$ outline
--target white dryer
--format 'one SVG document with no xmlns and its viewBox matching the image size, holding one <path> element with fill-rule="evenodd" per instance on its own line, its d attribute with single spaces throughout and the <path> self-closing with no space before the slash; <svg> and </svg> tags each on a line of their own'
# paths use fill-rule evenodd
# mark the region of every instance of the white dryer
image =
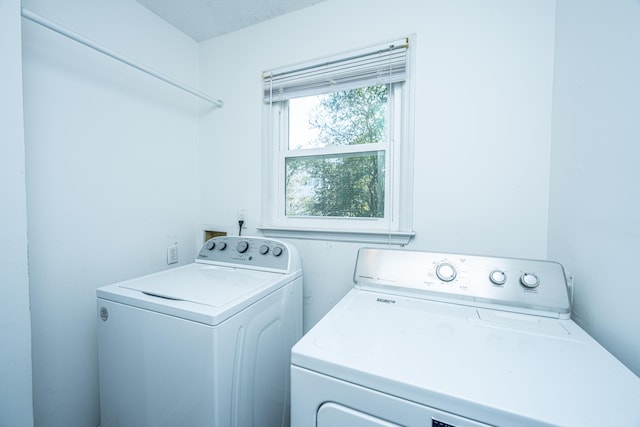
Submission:
<svg viewBox="0 0 640 427">
<path fill-rule="evenodd" d="M 295 345 L 292 351 L 292 427 L 428 427 L 477 427 L 481 426 L 536 427 L 563 426 L 567 427 L 640 426 L 640 380 L 570 319 L 570 301 L 563 267 L 555 262 L 387 249 L 361 249 L 358 254 L 353 289 Z"/>
<path fill-rule="evenodd" d="M 183 426 L 188 427 L 272 427 L 289 426 L 289 364 L 291 346 L 302 336 L 302 275 L 300 258 L 295 248 L 283 242 L 255 237 L 217 237 L 207 241 L 192 264 L 99 288 L 97 294 L 101 427 Z"/>
</svg>

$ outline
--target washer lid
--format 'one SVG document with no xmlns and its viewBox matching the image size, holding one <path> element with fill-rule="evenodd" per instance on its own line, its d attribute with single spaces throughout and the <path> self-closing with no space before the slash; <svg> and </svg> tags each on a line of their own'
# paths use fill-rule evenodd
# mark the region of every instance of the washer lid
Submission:
<svg viewBox="0 0 640 427">
<path fill-rule="evenodd" d="M 135 307 L 215 326 L 223 322 L 296 278 L 302 274 L 287 274 L 194 263 L 188 265 L 102 287 L 97 289 L 97 297 Z"/>
<path fill-rule="evenodd" d="M 190 264 L 184 268 L 172 269 L 159 274 L 148 276 L 122 283 L 120 287 L 140 292 L 149 295 L 171 300 L 184 301 L 216 307 L 224 306 L 257 288 L 263 286 L 267 283 L 282 277 L 282 274 L 209 265 Z"/>
</svg>

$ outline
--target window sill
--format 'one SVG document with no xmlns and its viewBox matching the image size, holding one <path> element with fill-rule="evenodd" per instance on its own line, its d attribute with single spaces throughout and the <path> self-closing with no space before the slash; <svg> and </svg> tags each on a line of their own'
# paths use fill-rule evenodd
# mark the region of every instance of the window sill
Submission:
<svg viewBox="0 0 640 427">
<path fill-rule="evenodd" d="M 416 232 L 384 231 L 354 231 L 298 228 L 288 227 L 272 227 L 264 226 L 257 228 L 263 232 L 266 237 L 277 238 L 293 238 L 313 240 L 322 240 L 346 242 L 352 242 L 378 244 L 386 244 L 404 246 L 415 236 Z"/>
</svg>

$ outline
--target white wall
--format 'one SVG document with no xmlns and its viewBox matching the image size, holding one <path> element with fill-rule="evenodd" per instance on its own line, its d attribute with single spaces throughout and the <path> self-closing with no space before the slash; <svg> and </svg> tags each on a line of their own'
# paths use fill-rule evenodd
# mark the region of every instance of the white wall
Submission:
<svg viewBox="0 0 640 427">
<path fill-rule="evenodd" d="M 203 119 L 201 127 L 201 221 L 230 227 L 235 232 L 237 209 L 248 209 L 248 234 L 256 234 L 261 212 L 261 71 L 376 43 L 413 33 L 417 35 L 415 84 L 415 154 L 414 229 L 418 234 L 409 248 L 542 258 L 546 258 L 555 2 L 534 0 L 514 1 L 504 0 L 411 0 L 400 5 L 387 0 L 366 1 L 366 18 L 362 13 L 362 0 L 332 0 L 200 44 L 201 88 L 219 95 L 226 103 L 220 113 Z M 295 240 L 303 257 L 305 280 L 305 328 L 311 327 L 352 285 L 351 280 L 356 251 L 360 244 Z"/>
<path fill-rule="evenodd" d="M 34 418 L 37 426 L 74 426 L 93 427 L 99 423 L 95 288 L 113 282 L 166 268 L 166 247 L 174 239 L 178 241 L 181 264 L 195 258 L 198 217 L 198 127 L 200 100 L 26 20 L 23 24 L 24 88 L 30 285 L 32 320 Z M 133 0 L 100 1 L 62 0 L 25 0 L 22 6 L 128 57 L 186 83 L 197 86 L 197 44 Z"/>
<path fill-rule="evenodd" d="M 0 7 L 0 95 L 0 156 L 0 426 L 24 427 L 33 425 L 32 406 L 31 346 L 27 244 L 27 223 L 23 119 L 20 0 L 2 0 Z"/>
<path fill-rule="evenodd" d="M 574 317 L 586 330 L 640 376 L 640 336 L 636 330 L 640 320 L 640 294 L 635 271 L 640 253 L 640 143 L 640 129 L 638 115 L 640 108 L 640 2 L 633 0 L 608 1 L 604 0 L 558 0 L 557 12 L 556 47 L 552 144 L 549 244 L 549 256 L 562 262 L 574 272 L 576 285 Z"/>
</svg>

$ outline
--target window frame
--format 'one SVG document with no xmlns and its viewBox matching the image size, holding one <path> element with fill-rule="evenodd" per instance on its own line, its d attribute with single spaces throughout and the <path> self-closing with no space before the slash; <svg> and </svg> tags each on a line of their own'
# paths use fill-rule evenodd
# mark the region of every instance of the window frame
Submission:
<svg viewBox="0 0 640 427">
<path fill-rule="evenodd" d="M 290 150 L 288 144 L 288 99 L 272 101 L 264 105 L 263 118 L 263 175 L 262 226 L 258 228 L 268 237 L 277 237 L 406 245 L 415 234 L 412 230 L 413 174 L 413 88 L 411 82 L 411 54 L 407 50 L 407 75 L 405 80 L 391 83 L 388 95 L 388 136 L 386 142 L 369 144 Z M 385 209 L 384 218 L 362 218 L 285 216 L 286 194 L 285 182 L 286 176 L 286 157 L 305 157 L 357 152 L 363 152 L 385 151 Z M 409 37 L 409 42 L 414 44 L 414 37 Z M 363 86 L 354 84 L 351 89 Z"/>
</svg>

